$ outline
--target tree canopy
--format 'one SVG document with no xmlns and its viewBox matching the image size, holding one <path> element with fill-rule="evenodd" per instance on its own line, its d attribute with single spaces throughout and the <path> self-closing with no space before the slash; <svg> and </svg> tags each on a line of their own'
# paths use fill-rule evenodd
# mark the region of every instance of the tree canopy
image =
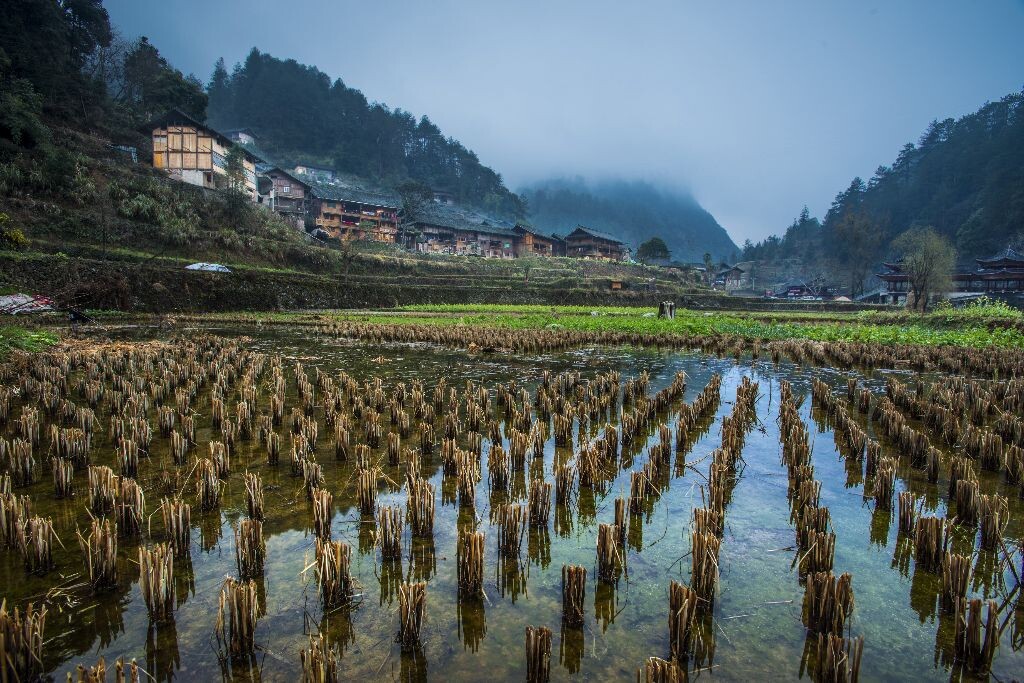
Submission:
<svg viewBox="0 0 1024 683">
<path fill-rule="evenodd" d="M 210 123 L 215 127 L 249 127 L 259 134 L 261 148 L 283 161 L 326 166 L 395 186 L 411 180 L 451 192 L 457 200 L 501 216 L 520 218 L 527 210 L 522 200 L 505 186 L 500 175 L 480 162 L 477 156 L 452 137 L 448 137 L 425 115 L 418 119 L 409 112 L 368 101 L 361 91 L 347 86 L 340 78 L 334 81 L 316 68 L 290 60 L 281 60 L 254 48 L 243 63 L 236 65 L 229 75 L 222 59 L 217 62 L 208 85 Z"/>
<path fill-rule="evenodd" d="M 636 254 L 638 259 L 642 261 L 647 261 L 661 259 L 668 259 L 670 255 L 670 251 L 664 241 L 659 237 L 654 237 L 639 245 Z"/>
<path fill-rule="evenodd" d="M 837 194 L 822 223 L 810 217 L 806 209 L 781 238 L 775 235 L 744 249 L 744 258 L 772 261 L 795 259 L 807 262 L 828 260 L 844 271 L 852 290 L 857 290 L 866 265 L 873 265 L 894 252 L 895 240 L 904 232 L 923 225 L 949 240 L 963 256 L 986 256 L 1022 239 L 1024 220 L 1024 92 L 1017 92 L 982 106 L 979 110 L 958 119 L 933 120 L 916 143 L 906 143 L 891 165 L 881 165 L 867 182 L 855 177 L 846 189 Z"/>
<path fill-rule="evenodd" d="M 907 274 L 909 288 L 907 306 L 916 310 L 925 310 L 932 295 L 940 295 L 949 290 L 951 272 L 955 266 L 956 252 L 948 239 L 930 227 L 916 227 L 905 232 L 896 239 L 893 246 L 900 253 L 903 272 Z"/>
</svg>

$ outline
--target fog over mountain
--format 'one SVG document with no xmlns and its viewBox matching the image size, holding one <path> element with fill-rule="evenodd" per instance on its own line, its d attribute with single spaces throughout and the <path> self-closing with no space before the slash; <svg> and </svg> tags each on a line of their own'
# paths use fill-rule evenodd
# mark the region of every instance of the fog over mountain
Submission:
<svg viewBox="0 0 1024 683">
<path fill-rule="evenodd" d="M 807 204 L 812 215 L 824 216 L 834 196 L 855 176 L 868 177 L 907 142 L 916 140 L 931 120 L 962 116 L 1019 89 L 1022 83 L 1024 6 L 1019 0 L 938 4 L 921 0 L 892 3 L 752 2 L 688 3 L 659 0 L 641 3 L 593 1 L 479 3 L 444 0 L 429 3 L 308 0 L 287 5 L 269 0 L 251 0 L 241 12 L 236 4 L 178 0 L 164 3 L 108 0 L 111 19 L 128 36 L 148 35 L 174 66 L 207 82 L 219 57 L 229 66 L 244 61 L 252 47 L 318 67 L 375 100 L 424 116 L 479 156 L 480 163 L 501 173 L 508 186 L 519 187 L 553 177 L 632 178 L 688 189 L 738 243 L 780 232 Z"/>
<path fill-rule="evenodd" d="M 530 211 L 530 220 L 535 226 L 550 232 L 565 234 L 578 224 L 617 235 L 634 249 L 642 242 L 654 237 L 661 237 L 670 249 L 673 260 L 700 262 L 707 251 L 717 259 L 732 259 L 740 252 L 725 230 L 689 193 L 677 190 L 660 189 L 644 181 L 610 180 L 588 182 L 578 177 L 571 179 L 553 179 L 532 184 L 521 189 Z"/>
</svg>

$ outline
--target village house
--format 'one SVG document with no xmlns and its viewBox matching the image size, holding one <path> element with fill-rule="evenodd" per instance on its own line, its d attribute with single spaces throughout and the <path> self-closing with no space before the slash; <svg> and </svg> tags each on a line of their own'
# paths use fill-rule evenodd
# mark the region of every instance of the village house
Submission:
<svg viewBox="0 0 1024 683">
<path fill-rule="evenodd" d="M 721 288 L 728 292 L 753 289 L 755 283 L 754 278 L 754 262 L 752 261 L 738 263 L 732 266 L 727 266 L 719 270 L 714 281 L 714 286 Z"/>
<path fill-rule="evenodd" d="M 279 167 L 269 167 L 262 170 L 262 174 L 271 180 L 273 190 L 269 208 L 282 216 L 285 220 L 299 229 L 305 229 L 307 217 L 312 208 L 311 185 Z"/>
<path fill-rule="evenodd" d="M 223 189 L 229 185 L 226 158 L 234 143 L 230 138 L 177 109 L 173 109 L 147 124 L 143 129 L 152 136 L 153 154 L 153 166 L 167 172 L 170 177 L 191 184 L 211 189 Z M 243 149 L 242 189 L 254 203 L 258 196 L 257 189 L 256 164 L 262 160 L 250 152 Z"/>
<path fill-rule="evenodd" d="M 247 145 L 256 145 L 258 137 L 250 128 L 242 128 L 238 129 L 230 129 L 223 131 L 223 134 L 233 141 L 240 144 Z"/>
<path fill-rule="evenodd" d="M 516 258 L 519 236 L 510 224 L 472 211 L 445 204 L 436 203 L 431 206 L 425 207 L 412 225 L 416 241 L 410 246 L 420 253 L 437 253 L 479 256 L 487 258 Z"/>
<path fill-rule="evenodd" d="M 328 183 L 334 180 L 338 174 L 332 169 L 324 167 L 320 167 L 304 164 L 299 164 L 294 167 L 294 173 L 299 175 L 306 176 L 311 180 L 315 182 Z"/>
<path fill-rule="evenodd" d="M 336 178 L 334 184 L 314 183 L 311 190 L 313 223 L 329 235 L 338 239 L 364 239 L 395 244 L 398 232 L 398 211 L 402 203 L 397 196 L 385 191 L 376 192 L 342 182 Z"/>
<path fill-rule="evenodd" d="M 621 261 L 627 258 L 628 250 L 624 243 L 614 236 L 582 226 L 578 226 L 565 237 L 566 255 L 570 257 L 602 260 Z"/>
<path fill-rule="evenodd" d="M 1010 247 L 990 257 L 975 259 L 976 267 L 958 267 L 950 276 L 952 286 L 951 291 L 937 295 L 948 298 L 958 298 L 975 294 L 998 295 L 1017 295 L 1024 292 L 1024 255 Z M 887 271 L 876 275 L 884 283 L 884 291 L 880 293 L 880 302 L 905 306 L 910 290 L 908 274 L 904 272 L 902 259 L 894 262 L 882 263 Z"/>
<path fill-rule="evenodd" d="M 548 235 L 538 231 L 532 227 L 516 224 L 513 229 L 518 237 L 518 246 L 516 252 L 516 256 L 534 256 L 551 257 L 565 254 L 565 241 L 553 235 Z"/>
</svg>

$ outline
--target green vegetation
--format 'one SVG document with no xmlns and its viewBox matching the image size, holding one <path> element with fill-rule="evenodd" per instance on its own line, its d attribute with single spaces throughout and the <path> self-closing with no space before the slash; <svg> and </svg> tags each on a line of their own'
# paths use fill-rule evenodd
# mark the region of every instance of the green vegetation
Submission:
<svg viewBox="0 0 1024 683">
<path fill-rule="evenodd" d="M 339 313 L 333 317 L 382 323 L 486 326 L 505 329 L 563 329 L 598 332 L 603 331 L 652 334 L 736 335 L 744 338 L 764 340 L 804 339 L 818 341 L 848 341 L 896 344 L 1024 347 L 1024 325 L 1005 325 L 1007 321 L 1024 323 L 1019 312 L 1014 317 L 1004 305 L 985 303 L 960 311 L 945 308 L 925 315 L 904 315 L 870 312 L 848 315 L 836 313 L 733 313 L 678 310 L 673 321 L 644 316 L 651 309 L 524 306 L 408 306 L 405 313 L 375 315 Z M 989 324 L 994 320 L 1005 324 Z"/>
<path fill-rule="evenodd" d="M 457 200 L 506 217 L 516 218 L 525 215 L 526 207 L 522 200 L 505 186 L 499 174 L 481 163 L 475 154 L 453 138 L 447 136 L 425 116 L 417 120 L 411 113 L 368 101 L 361 91 L 348 86 L 340 79 L 333 81 L 317 68 L 275 58 L 254 48 L 245 60 L 229 74 L 222 59 L 217 62 L 209 86 L 209 122 L 216 127 L 250 127 L 260 135 L 260 148 L 283 163 L 300 161 L 366 177 L 395 187 L 411 179 L 452 193 Z"/>
<path fill-rule="evenodd" d="M 57 343 L 58 339 L 56 335 L 49 331 L 31 330 L 20 326 L 10 325 L 0 325 L 0 360 L 6 359 L 12 351 L 19 351 L 34 352 L 42 350 Z"/>
<path fill-rule="evenodd" d="M 654 237 L 639 245 L 636 253 L 636 257 L 643 262 L 660 259 L 668 259 L 670 256 L 670 251 L 665 242 L 659 237 Z"/>
<path fill-rule="evenodd" d="M 743 260 L 758 260 L 788 272 L 802 272 L 809 278 L 820 272 L 843 272 L 854 290 L 879 260 L 893 254 L 894 239 L 915 226 L 933 226 L 936 232 L 951 241 L 963 260 L 989 255 L 1011 244 L 1021 245 L 1024 237 L 1024 119 L 1021 115 L 1024 99 L 1024 90 L 986 104 L 977 111 L 956 120 L 933 121 L 916 144 L 907 143 L 891 166 L 880 166 L 868 183 L 857 177 L 837 195 L 822 224 L 805 212 L 781 236 L 772 236 L 757 244 L 744 244 Z"/>
</svg>

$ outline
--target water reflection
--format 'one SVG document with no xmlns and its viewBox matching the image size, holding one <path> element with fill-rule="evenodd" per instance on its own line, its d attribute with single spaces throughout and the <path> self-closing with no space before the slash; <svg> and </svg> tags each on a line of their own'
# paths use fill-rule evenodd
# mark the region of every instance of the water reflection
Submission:
<svg viewBox="0 0 1024 683">
<path fill-rule="evenodd" d="M 941 588 L 941 578 L 934 573 L 926 571 L 915 565 L 915 569 L 912 577 L 909 600 L 911 608 L 917 613 L 922 624 L 929 620 L 934 620 Z"/>
<path fill-rule="evenodd" d="M 158 623 L 150 622 L 147 629 L 146 646 L 146 670 L 157 682 L 172 681 L 176 673 L 181 667 L 181 660 L 179 650 L 177 629 L 173 618 L 164 622 Z"/>
<path fill-rule="evenodd" d="M 551 561 L 551 539 L 549 531 L 546 527 L 539 528 L 535 527 L 531 527 L 527 535 L 527 551 L 530 562 L 544 569 L 548 567 Z"/>
<path fill-rule="evenodd" d="M 459 638 L 465 648 L 472 652 L 477 652 L 486 634 L 486 617 L 483 597 L 479 595 L 464 596 L 460 594 L 457 601 L 457 622 Z"/>
<path fill-rule="evenodd" d="M 569 626 L 562 622 L 559 650 L 559 660 L 562 666 L 571 674 L 575 674 L 579 672 L 584 654 L 585 644 L 584 632 L 582 626 Z"/>
<path fill-rule="evenodd" d="M 397 597 L 399 587 L 403 580 L 403 575 L 401 561 L 400 559 L 386 559 L 381 562 L 379 570 L 380 597 L 379 604 L 382 606 L 386 605 L 390 608 Z"/>
<path fill-rule="evenodd" d="M 214 511 L 202 514 L 199 519 L 200 541 L 201 550 L 205 553 L 209 553 L 216 548 L 221 538 L 222 530 L 222 523 L 219 511 Z"/>
<path fill-rule="evenodd" d="M 323 615 L 319 624 L 319 632 L 325 634 L 327 640 L 332 646 L 337 648 L 340 655 L 344 655 L 350 645 L 355 644 L 355 632 L 352 620 L 352 612 L 354 608 L 352 605 L 345 605 Z"/>
<path fill-rule="evenodd" d="M 871 518 L 869 538 L 869 543 L 883 547 L 887 546 L 888 537 L 892 516 L 890 511 L 877 508 L 872 513 Z"/>
<path fill-rule="evenodd" d="M 595 618 L 597 622 L 601 627 L 602 633 L 607 632 L 608 626 L 614 623 L 617 614 L 620 608 L 618 602 L 618 589 L 617 582 L 607 582 L 599 580 L 596 585 L 594 602 L 595 610 Z"/>
<path fill-rule="evenodd" d="M 436 572 L 436 555 L 433 537 L 427 538 L 413 538 L 410 547 L 408 581 L 426 581 L 433 577 Z"/>
<path fill-rule="evenodd" d="M 514 605 L 520 595 L 528 595 L 527 582 L 528 577 L 527 566 L 519 556 L 506 557 L 503 553 L 499 553 L 495 571 L 496 575 L 496 582 L 501 598 L 508 598 Z"/>
</svg>

